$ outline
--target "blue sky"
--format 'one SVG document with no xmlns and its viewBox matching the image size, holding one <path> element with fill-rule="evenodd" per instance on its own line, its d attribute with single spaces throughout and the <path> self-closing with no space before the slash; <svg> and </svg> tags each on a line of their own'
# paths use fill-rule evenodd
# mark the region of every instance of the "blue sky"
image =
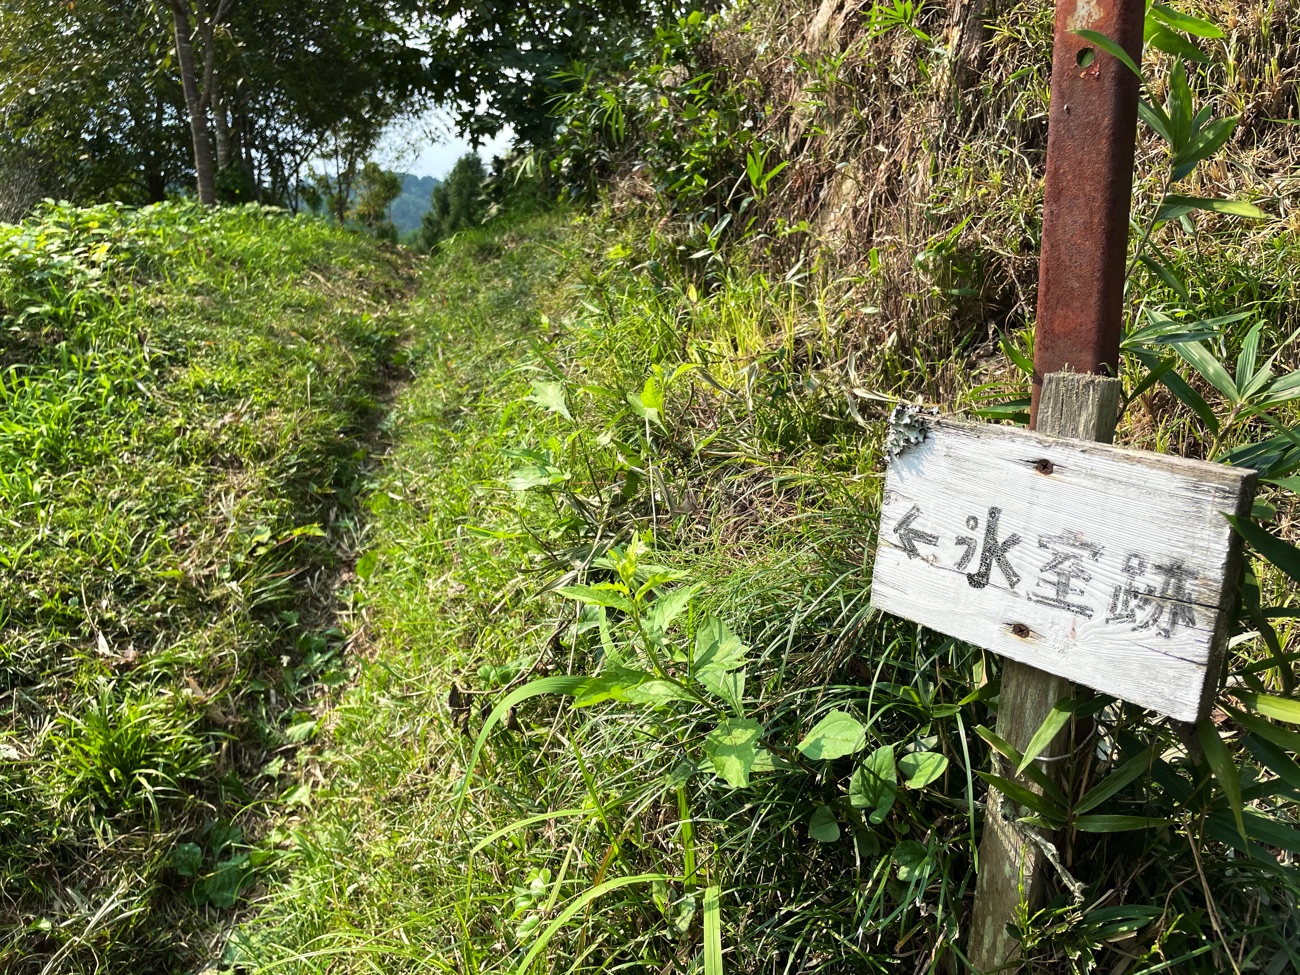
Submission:
<svg viewBox="0 0 1300 975">
<path fill-rule="evenodd" d="M 469 143 L 456 135 L 450 126 L 448 114 L 441 110 L 434 110 L 405 129 L 391 134 L 381 152 L 380 162 L 385 166 L 419 176 L 445 177 L 460 157 L 470 150 Z M 479 155 L 489 164 L 494 155 L 502 154 L 510 146 L 512 133 L 508 130 L 479 147 Z"/>
</svg>

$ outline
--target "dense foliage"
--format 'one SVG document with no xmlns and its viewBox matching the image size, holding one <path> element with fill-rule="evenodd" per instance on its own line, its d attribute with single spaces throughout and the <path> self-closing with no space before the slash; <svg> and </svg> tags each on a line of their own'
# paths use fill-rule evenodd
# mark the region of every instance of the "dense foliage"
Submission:
<svg viewBox="0 0 1300 975">
<path fill-rule="evenodd" d="M 263 834 L 265 812 L 302 805 L 291 748 L 315 733 L 314 700 L 347 677 L 342 644 L 328 601 L 349 548 L 376 394 L 400 326 L 385 309 L 407 284 L 409 267 L 326 225 L 266 215 L 259 208 L 212 210 L 166 204 L 147 208 L 47 206 L 21 226 L 0 226 L 0 793 L 0 970 L 9 972 L 192 971 L 204 962 L 210 936 L 204 912 L 231 906 L 275 862 L 277 839 Z"/>
<path fill-rule="evenodd" d="M 1187 728 L 1105 697 L 1061 701 L 1024 750 L 998 738 L 999 659 L 869 608 L 887 411 L 917 401 L 999 422 L 1023 422 L 1031 367 L 1052 4 L 748 3 L 719 12 L 612 3 L 297 5 L 89 3 L 0 10 L 0 68 L 11 199 L 54 174 L 66 185 L 145 196 L 195 177 L 206 122 L 225 198 L 311 196 L 340 222 L 381 226 L 402 184 L 365 157 L 384 121 L 427 94 L 456 103 L 478 135 L 510 123 L 530 145 L 489 180 L 471 155 L 433 193 L 420 236 L 433 252 L 414 298 L 400 252 L 259 209 L 48 207 L 0 240 L 0 691 L 12 705 L 0 731 L 1 969 L 31 972 L 208 969 L 247 972 L 961 972 L 990 782 L 1015 801 L 1021 834 L 1049 853 L 1049 900 L 1013 923 L 1030 972 L 1277 972 L 1300 968 L 1300 690 L 1296 684 L 1300 414 L 1300 253 L 1293 234 L 1299 14 L 1292 0 L 1223 18 L 1207 3 L 1149 4 L 1124 344 L 1120 443 L 1255 469 L 1262 486 L 1252 517 L 1235 523 L 1251 550 L 1212 718 Z M 583 209 L 523 218 L 502 194 L 560 185 Z M 1060 780 L 1034 758 L 1062 727 L 1086 738 Z M 67 54 L 76 65 L 56 92 L 45 65 Z M 407 388 L 385 387 L 387 363 L 409 366 Z M 329 172 L 298 182 L 324 153 Z"/>
<path fill-rule="evenodd" d="M 299 176 L 306 163 L 317 156 L 333 157 L 349 181 L 395 116 L 419 110 L 427 93 L 427 54 L 414 42 L 410 7 L 394 0 L 369 0 L 361 5 L 323 0 L 259 3 L 132 0 L 124 4 L 91 0 L 70 4 L 48 0 L 26 0 L 0 9 L 0 139 L 23 150 L 0 171 L 8 182 L 23 173 L 39 194 L 89 200 L 115 197 L 134 202 L 155 201 L 201 172 L 200 200 L 216 199 L 218 174 L 236 168 L 245 175 L 226 179 L 227 188 L 247 181 L 266 202 L 296 203 Z"/>
<path fill-rule="evenodd" d="M 488 207 L 484 194 L 485 168 L 477 154 L 469 153 L 459 159 L 445 181 L 432 190 L 429 210 L 422 216 L 420 232 L 422 243 L 426 249 L 461 230 L 481 224 Z"/>
</svg>

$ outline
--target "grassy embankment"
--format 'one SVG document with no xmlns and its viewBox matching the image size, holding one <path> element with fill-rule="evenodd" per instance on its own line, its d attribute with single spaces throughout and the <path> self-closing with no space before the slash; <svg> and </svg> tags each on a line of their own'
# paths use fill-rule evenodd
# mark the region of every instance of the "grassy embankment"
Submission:
<svg viewBox="0 0 1300 975">
<path fill-rule="evenodd" d="M 266 813 L 305 805 L 310 786 L 296 776 L 296 746 L 314 733 L 313 702 L 346 679 L 347 639 L 332 616 L 334 591 L 359 535 L 353 500 L 364 476 L 369 440 L 402 321 L 393 304 L 412 283 L 410 258 L 316 224 L 248 210 L 203 211 L 173 205 L 132 212 L 107 206 L 86 210 L 50 207 L 19 227 L 0 227 L 0 872 L 0 970 L 7 972 L 182 972 L 204 963 L 238 899 L 274 864 L 277 837 L 265 834 Z"/>
<path fill-rule="evenodd" d="M 6 957 L 16 971 L 179 970 L 220 953 L 233 971 L 687 970 L 702 961 L 715 928 L 728 971 L 958 971 L 989 750 L 974 728 L 991 724 L 997 660 L 867 609 L 885 397 L 941 387 L 945 410 L 1023 391 L 1012 378 L 991 391 L 941 357 L 865 345 L 858 302 L 872 280 L 771 279 L 727 257 L 691 262 L 680 244 L 645 226 L 552 216 L 463 235 L 428 266 L 420 299 L 386 315 L 375 294 L 396 297 L 401 275 L 364 244 L 319 228 L 234 213 L 166 212 L 121 220 L 104 211 L 73 215 L 42 262 L 10 272 L 17 370 L 6 373 L 13 458 L 4 528 L 6 691 L 17 704 L 5 741 Z M 1068 815 L 1151 817 L 1152 829 L 1068 833 L 1062 864 L 1083 886 L 1025 928 L 1042 970 L 1085 968 L 1094 957 L 1133 972 L 1221 970 L 1228 960 L 1286 966 L 1296 925 L 1294 785 L 1279 754 L 1295 741 L 1227 722 L 1255 844 L 1241 845 L 1207 767 L 1189 759 L 1171 730 L 1128 708 L 1109 717 L 1110 754 L 1069 790 Z M 1197 296 L 1244 295 L 1264 319 L 1287 301 L 1288 241 L 1227 234 L 1197 267 Z M 393 449 L 373 486 L 360 480 L 380 369 L 401 319 L 416 319 L 409 359 L 416 378 L 382 428 Z M 1208 448 L 1192 417 L 1151 396 L 1131 403 L 1122 438 L 1139 446 Z M 102 227 L 121 250 L 105 276 L 75 287 L 39 276 Z M 821 758 L 796 745 L 836 711 L 866 726 L 863 738 Z M 1265 650 L 1249 637 L 1237 643 L 1230 673 L 1281 682 Z M 608 681 L 577 706 L 560 692 L 600 668 Z M 252 902 L 261 912 L 226 940 L 233 905 Z M 642 602 L 607 590 L 564 587 L 632 582 Z M 1263 576 L 1272 603 L 1290 599 L 1276 573 Z M 335 587 L 353 553 L 362 585 Z M 1223 341 L 1239 352 L 1249 320 Z"/>
<path fill-rule="evenodd" d="M 1023 377 L 979 383 L 980 370 L 937 356 L 861 345 L 859 300 L 872 279 L 781 282 L 727 260 L 694 261 L 648 226 L 554 219 L 468 234 L 444 248 L 429 270 L 430 301 L 411 354 L 416 379 L 391 416 L 392 453 L 368 505 L 375 530 L 358 568 L 359 678 L 332 712 L 315 755 L 325 781 L 287 844 L 287 886 L 269 892 L 259 919 L 236 932 L 225 958 L 236 971 L 356 972 L 697 971 L 717 920 L 727 972 L 959 971 L 990 749 L 974 729 L 994 722 L 997 659 L 868 609 L 885 399 L 940 388 L 949 411 L 1024 392 Z M 1065 816 L 1088 810 L 1092 831 L 1066 831 L 1061 864 L 1080 885 L 1025 928 L 1036 970 L 1067 971 L 1100 962 L 1124 972 L 1218 971 L 1234 962 L 1284 966 L 1296 960 L 1295 784 L 1259 729 L 1231 731 L 1255 843 L 1242 847 L 1228 806 L 1170 728 L 1128 708 L 1107 717 L 1107 748 L 1066 791 Z M 1199 300 L 1234 292 L 1261 312 L 1290 299 L 1267 284 L 1297 260 L 1281 235 L 1268 246 L 1224 226 L 1212 260 L 1197 267 Z M 1192 417 L 1158 394 L 1131 402 L 1121 440 L 1151 449 L 1208 449 Z M 860 718 L 867 737 L 820 761 L 795 743 L 837 710 Z M 1240 640 L 1230 670 L 1276 680 L 1258 642 Z M 602 669 L 608 680 L 575 702 L 568 676 Z M 625 582 L 660 594 L 636 603 L 614 589 L 561 588 Z M 698 675 L 701 659 L 731 655 L 726 680 Z M 1273 603 L 1290 599 L 1279 573 L 1262 574 Z M 1225 340 L 1235 355 L 1249 321 Z M 653 667 L 671 680 L 639 684 Z"/>
</svg>

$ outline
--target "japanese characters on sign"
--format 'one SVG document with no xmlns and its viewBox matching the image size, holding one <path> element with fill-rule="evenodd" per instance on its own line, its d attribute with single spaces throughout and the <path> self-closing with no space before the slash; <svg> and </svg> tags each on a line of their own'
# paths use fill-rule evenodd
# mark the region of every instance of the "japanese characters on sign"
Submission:
<svg viewBox="0 0 1300 975">
<path fill-rule="evenodd" d="M 1223 514 L 1242 514 L 1248 507 L 1254 477 L 1248 471 L 1036 435 L 1022 430 L 935 420 L 922 440 L 895 452 L 887 476 L 871 601 L 879 608 L 1108 693 L 1189 721 L 1199 716 L 1214 682 L 1224 613 L 1232 597 L 1235 536 Z"/>
<path fill-rule="evenodd" d="M 1162 562 L 1138 552 L 1111 553 L 1110 557 L 1119 560 L 1123 581 L 1110 587 L 1109 599 L 1100 599 L 1088 586 L 1094 577 L 1089 565 L 1099 563 L 1108 555 L 1102 546 L 1085 540 L 1081 532 L 1037 536 L 1037 551 L 1029 556 L 1037 571 L 1033 583 L 1024 587 L 1024 597 L 1032 602 L 1090 620 L 1103 611 L 1105 622 L 1130 625 L 1134 633 L 1151 630 L 1167 640 L 1178 629 L 1196 627 L 1196 595 L 1192 589 L 1193 575 L 1182 560 L 1173 556 Z M 958 557 L 952 568 L 958 572 L 971 567 L 978 550 L 978 564 L 965 574 L 968 585 L 975 590 L 987 587 L 996 571 L 1007 588 L 1014 590 L 1025 580 L 1006 557 L 1009 550 L 1025 541 L 1021 534 L 1000 532 L 1002 511 L 999 507 L 988 507 L 981 541 L 979 535 L 981 518 L 977 514 L 965 517 L 965 527 L 971 534 L 956 534 L 952 541 Z M 891 528 L 896 540 L 909 558 L 929 559 L 932 563 L 941 550 L 939 536 L 913 527 L 924 512 L 915 503 Z"/>
</svg>

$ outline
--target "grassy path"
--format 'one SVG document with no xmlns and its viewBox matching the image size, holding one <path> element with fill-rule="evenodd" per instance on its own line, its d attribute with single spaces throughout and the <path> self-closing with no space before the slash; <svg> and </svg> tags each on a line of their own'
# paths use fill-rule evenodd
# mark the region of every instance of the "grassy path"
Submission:
<svg viewBox="0 0 1300 975">
<path fill-rule="evenodd" d="M 175 205 L 133 211 L 107 206 L 86 210 L 52 206 L 21 227 L 0 227 L 0 665 L 0 969 L 6 972 L 187 971 L 207 960 L 231 912 L 277 860 L 277 840 L 264 832 L 267 819 L 301 802 L 294 753 L 314 732 L 317 701 L 345 679 L 345 637 L 333 617 L 334 592 L 361 530 L 355 503 L 367 466 L 367 447 L 404 327 L 402 305 L 415 280 L 411 258 L 323 226 L 250 209 L 210 212 Z"/>
<path fill-rule="evenodd" d="M 705 881 L 724 887 L 728 951 L 741 970 L 767 970 L 773 959 L 821 958 L 826 971 L 884 971 L 893 955 L 864 943 L 853 911 L 872 910 L 888 927 L 912 912 L 885 859 L 866 865 L 849 845 L 813 853 L 806 817 L 837 794 L 834 781 L 766 775 L 755 793 L 730 790 L 701 763 L 700 742 L 716 717 L 702 708 L 646 721 L 605 707 L 573 711 L 549 695 L 520 703 L 488 738 L 463 805 L 455 800 L 488 710 L 528 683 L 593 667 L 592 614 L 575 612 L 554 590 L 580 577 L 598 579 L 627 545 L 650 545 L 699 591 L 686 613 L 698 628 L 716 613 L 748 639 L 751 711 L 787 736 L 838 701 L 864 694 L 855 649 L 880 640 L 880 626 L 868 622 L 860 508 L 872 501 L 874 444 L 821 417 L 817 393 L 792 401 L 786 360 L 749 329 L 736 331 L 748 308 L 795 315 L 762 279 L 742 278 L 708 304 L 607 264 L 589 230 L 558 215 L 460 239 L 435 261 L 412 359 L 414 380 L 395 405 L 386 430 L 394 444 L 368 505 L 375 525 L 358 568 L 359 675 L 329 717 L 310 808 L 291 829 L 285 886 L 268 892 L 259 917 L 234 934 L 225 959 L 238 970 L 506 972 L 537 954 L 556 969 L 624 965 L 635 971 L 687 970 L 700 955 Z M 748 339 L 761 366 L 749 404 L 718 402 L 681 381 L 666 399 L 662 432 L 642 412 L 687 348 L 727 347 L 711 380 L 736 383 L 734 349 Z M 922 673 L 935 659 L 913 633 L 899 644 L 892 675 Z M 957 857 L 937 895 L 941 912 L 960 902 L 968 867 Z M 880 724 L 912 739 L 924 725 L 912 700 Z M 562 910 L 596 887 L 609 890 L 565 925 Z M 927 821 L 911 803 L 903 835 Z M 960 800 L 950 834 L 968 837 Z M 697 320 L 683 331 L 682 306 L 693 302 Z M 814 454 L 802 449 L 816 433 L 823 441 Z"/>
<path fill-rule="evenodd" d="M 879 502 L 883 411 L 826 383 L 825 359 L 854 308 L 740 266 L 695 261 L 653 229 L 555 213 L 463 235 L 432 260 L 412 316 L 411 379 L 384 427 L 391 446 L 366 502 L 370 525 L 347 613 L 356 676 L 300 755 L 305 804 L 283 827 L 276 869 L 258 891 L 257 912 L 227 943 L 224 962 L 236 972 L 716 972 L 715 944 L 729 972 L 961 972 L 989 747 L 977 728 L 994 723 L 996 659 L 869 608 L 870 567 Z M 1072 788 L 1098 796 L 1091 812 L 1122 830 L 1073 834 L 1067 856 L 1092 900 L 1059 899 L 1026 930 L 1027 949 L 1041 972 L 1081 970 L 1120 949 L 1131 972 L 1222 962 L 1204 897 L 1237 942 L 1285 960 L 1297 881 L 1262 852 L 1242 875 L 1227 810 L 1207 804 L 1196 827 L 1132 829 L 1135 816 L 1174 821 L 1208 793 L 1210 769 L 1181 760 L 1171 733 L 1126 710 L 1111 728 L 1115 749 Z M 882 389 L 924 386 L 926 365 L 881 355 L 858 361 Z M 1290 810 L 1278 806 L 1266 834 L 1291 844 Z M 957 409 L 991 392 L 974 386 L 957 390 Z"/>
<path fill-rule="evenodd" d="M 887 397 L 847 396 L 830 364 L 858 312 L 837 291 L 696 257 L 654 228 L 561 212 L 502 221 L 456 238 L 427 263 L 323 226 L 255 211 L 139 210 L 53 211 L 0 234 L 0 641 L 0 970 L 19 972 L 569 973 L 715 971 L 719 953 L 728 972 L 960 972 L 989 746 L 977 729 L 994 721 L 996 659 L 871 609 L 868 605 Z M 1089 899 L 1060 898 L 1025 931 L 1040 971 L 1069 971 L 1122 952 L 1130 974 L 1225 960 L 1218 938 L 1285 961 L 1300 885 L 1260 842 L 1242 845 L 1205 767 L 1186 760 L 1174 733 L 1127 709 L 1112 720 L 1113 753 L 1090 769 L 1091 813 L 1125 830 L 1073 836 L 1066 854 Z M 1276 850 L 1300 849 L 1278 751 L 1294 740 L 1254 725 L 1237 746 L 1253 835 Z M 858 383 L 911 391 L 935 380 L 924 361 L 886 354 L 858 359 Z M 988 385 L 956 391 L 953 410 L 993 395 Z"/>
</svg>

